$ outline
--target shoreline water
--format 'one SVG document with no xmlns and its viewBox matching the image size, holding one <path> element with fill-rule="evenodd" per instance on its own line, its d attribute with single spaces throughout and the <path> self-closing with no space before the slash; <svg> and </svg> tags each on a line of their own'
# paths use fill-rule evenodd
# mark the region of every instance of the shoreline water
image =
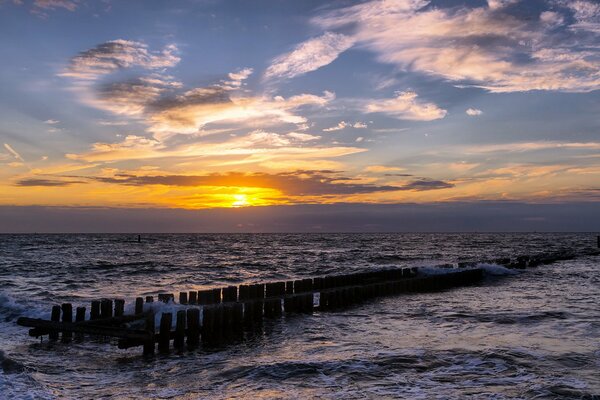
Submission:
<svg viewBox="0 0 600 400">
<path fill-rule="evenodd" d="M 0 312 L 2 316 L 2 364 L 0 385 L 18 397 L 85 398 L 102 395 L 111 398 L 222 398 L 261 395 L 268 398 L 295 397 L 377 397 L 430 398 L 442 392 L 449 398 L 476 396 L 483 398 L 592 398 L 600 394 L 600 383 L 594 373 L 600 364 L 598 298 L 598 256 L 587 256 L 520 272 L 515 276 L 482 286 L 443 293 L 384 298 L 325 318 L 318 313 L 267 326 L 265 335 L 231 348 L 170 355 L 145 364 L 138 352 L 120 351 L 101 343 L 85 343 L 71 347 L 33 343 L 23 330 L 14 327 L 14 319 L 28 309 L 47 315 L 49 300 L 87 301 L 95 296 L 159 290 L 166 287 L 202 286 L 259 279 L 281 279 L 388 265 L 434 265 L 438 263 L 521 253 L 525 249 L 594 248 L 594 234 L 507 235 L 456 235 L 349 235 L 249 235 L 245 236 L 209 235 L 200 240 L 193 234 L 173 242 L 170 235 L 162 235 L 139 248 L 118 247 L 104 235 L 95 235 L 91 246 L 76 235 L 58 235 L 42 244 L 26 240 L 0 244 Z M 55 368 L 60 365 L 70 366 L 62 373 Z"/>
</svg>

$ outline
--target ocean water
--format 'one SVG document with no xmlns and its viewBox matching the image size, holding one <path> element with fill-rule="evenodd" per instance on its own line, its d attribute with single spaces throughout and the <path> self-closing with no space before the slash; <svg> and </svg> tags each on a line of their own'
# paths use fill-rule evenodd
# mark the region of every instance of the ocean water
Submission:
<svg viewBox="0 0 600 400">
<path fill-rule="evenodd" d="M 596 247 L 596 236 L 591 234 L 279 234 L 165 235 L 144 235 L 140 244 L 128 235 L 0 235 L 0 399 L 117 399 L 158 398 L 162 399 L 281 398 L 367 399 L 376 398 L 434 399 L 600 399 L 600 256 L 590 254 Z M 314 276 L 390 266 L 419 266 L 424 273 L 439 273 L 438 264 L 478 261 L 487 273 L 481 284 L 442 292 L 400 295 L 376 299 L 345 310 L 288 317 L 266 322 L 262 329 L 236 344 L 210 349 L 204 348 L 143 359 L 140 348 L 121 350 L 106 340 L 64 344 L 35 340 L 14 323 L 19 316 L 49 318 L 51 305 L 66 302 L 89 307 L 90 300 L 102 297 L 124 297 L 130 306 L 135 296 L 251 282 Z M 562 250 L 573 251 L 576 258 L 525 270 L 507 270 L 488 261 L 502 257 L 549 253 Z"/>
</svg>

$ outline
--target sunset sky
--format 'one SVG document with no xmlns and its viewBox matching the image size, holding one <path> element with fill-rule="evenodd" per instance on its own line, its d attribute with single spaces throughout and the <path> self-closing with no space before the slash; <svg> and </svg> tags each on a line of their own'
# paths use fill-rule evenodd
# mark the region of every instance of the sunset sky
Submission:
<svg viewBox="0 0 600 400">
<path fill-rule="evenodd" d="M 351 203 L 417 203 L 513 201 L 525 203 L 598 202 L 600 189 L 600 2 L 589 0 L 493 0 L 299 1 L 197 0 L 180 1 L 0 0 L 0 206 L 37 206 L 207 209 L 217 207 Z"/>
</svg>

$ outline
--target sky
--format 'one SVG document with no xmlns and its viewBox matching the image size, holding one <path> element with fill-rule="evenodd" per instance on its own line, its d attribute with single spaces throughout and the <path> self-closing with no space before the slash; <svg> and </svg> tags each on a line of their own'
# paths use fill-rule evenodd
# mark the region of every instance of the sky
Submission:
<svg viewBox="0 0 600 400">
<path fill-rule="evenodd" d="M 551 205 L 544 216 L 524 216 L 523 228 L 536 229 L 532 221 L 555 217 L 560 207 L 600 215 L 600 2 L 593 0 L 376 0 L 365 1 L 215 0 L 145 1 L 128 0 L 0 0 L 0 209 L 13 223 L 0 231 L 19 229 L 16 216 L 33 209 L 41 219 L 50 208 L 77 209 L 147 210 L 145 215 L 156 215 L 167 209 L 198 211 L 244 208 L 244 216 L 265 208 L 277 216 L 319 206 L 324 216 L 342 210 L 407 210 L 411 204 L 453 214 L 469 204 L 494 216 L 497 203 L 532 211 L 536 204 Z"/>
</svg>

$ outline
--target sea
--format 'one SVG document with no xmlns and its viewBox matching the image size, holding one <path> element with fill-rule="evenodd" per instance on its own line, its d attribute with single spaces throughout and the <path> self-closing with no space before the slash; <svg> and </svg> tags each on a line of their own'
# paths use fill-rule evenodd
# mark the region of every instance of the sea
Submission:
<svg viewBox="0 0 600 400">
<path fill-rule="evenodd" d="M 348 234 L 144 234 L 138 244 L 136 235 L 112 234 L 60 234 L 0 235 L 0 398 L 13 399 L 600 399 L 600 260 L 595 233 Z M 246 283 L 310 277 L 393 267 L 418 267 L 421 273 L 441 273 L 458 264 L 484 268 L 484 280 L 475 285 L 437 292 L 404 294 L 378 298 L 342 310 L 287 316 L 265 322 L 263 327 L 235 343 L 144 358 L 140 348 L 121 350 L 107 339 L 93 339 L 66 344 L 28 337 L 28 330 L 15 324 L 19 316 L 49 319 L 52 305 L 68 302 L 89 308 L 90 300 L 106 297 L 126 299 L 126 310 L 131 310 L 135 297 Z M 571 252 L 572 258 L 523 270 L 508 269 L 492 261 L 505 257 L 558 253 Z M 186 306 L 164 303 L 157 310 L 171 312 Z"/>
</svg>

